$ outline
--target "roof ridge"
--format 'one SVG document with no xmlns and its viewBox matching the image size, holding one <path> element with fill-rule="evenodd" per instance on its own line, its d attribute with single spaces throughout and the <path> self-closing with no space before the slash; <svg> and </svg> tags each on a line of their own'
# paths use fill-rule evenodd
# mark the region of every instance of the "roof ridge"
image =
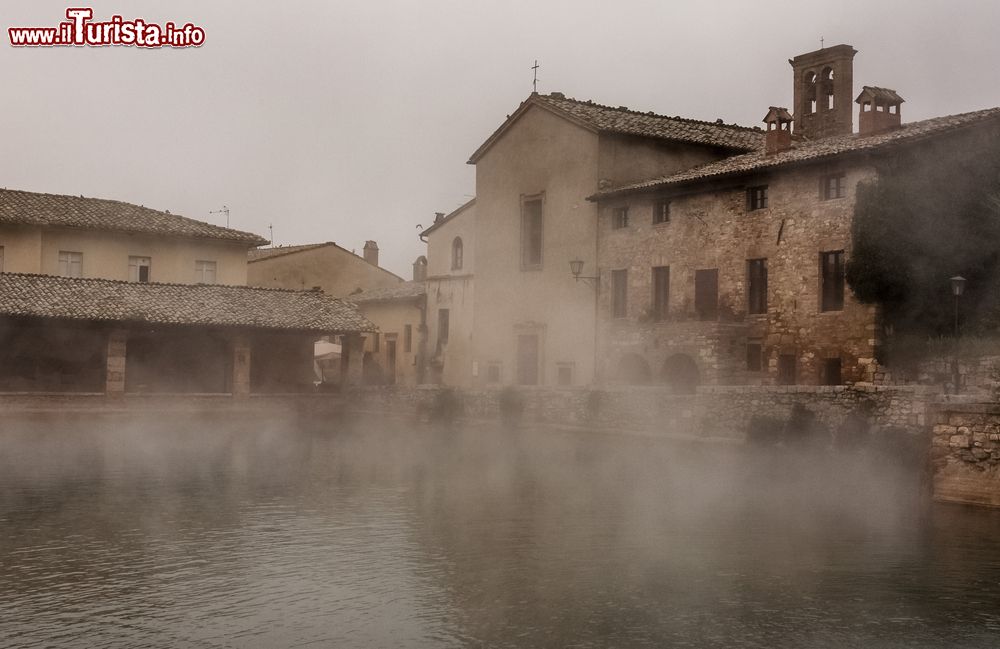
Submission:
<svg viewBox="0 0 1000 649">
<path fill-rule="evenodd" d="M 889 131 L 864 135 L 854 133 L 796 142 L 791 149 L 774 155 L 758 150 L 700 164 L 677 172 L 649 177 L 643 180 L 607 189 L 588 196 L 588 200 L 598 200 L 628 193 L 651 191 L 670 185 L 697 183 L 709 180 L 756 172 L 761 169 L 810 162 L 910 143 L 916 143 L 939 136 L 972 128 L 982 120 L 1000 118 L 1000 106 L 984 109 L 934 117 L 902 124 L 900 128 Z"/>
<path fill-rule="evenodd" d="M 567 101 L 582 105 L 642 116 L 660 118 L 689 123 L 729 128 L 751 132 L 764 132 L 759 126 L 745 126 L 735 123 L 729 124 L 722 121 L 711 121 L 685 117 L 664 115 L 653 111 L 641 111 L 622 106 L 615 107 L 590 100 L 583 100 L 572 97 L 567 97 L 561 93 L 557 96 L 553 96 L 554 93 L 537 95 L 555 101 Z"/>
<path fill-rule="evenodd" d="M 140 282 L 108 278 L 90 277 L 72 277 L 39 273 L 4 272 L 3 275 L 11 276 L 32 277 L 61 280 L 66 280 L 74 282 L 83 282 L 145 286 L 202 287 L 220 287 L 230 289 L 236 289 L 303 294 L 322 294 L 330 298 L 341 300 L 344 298 L 327 294 L 323 290 L 302 289 L 292 289 L 273 287 L 260 287 L 241 284 L 182 283 L 176 282 Z"/>
</svg>

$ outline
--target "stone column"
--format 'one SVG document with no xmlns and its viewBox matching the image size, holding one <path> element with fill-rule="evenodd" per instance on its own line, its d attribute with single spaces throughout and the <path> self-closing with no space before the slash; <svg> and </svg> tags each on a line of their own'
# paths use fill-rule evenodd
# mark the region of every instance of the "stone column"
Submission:
<svg viewBox="0 0 1000 649">
<path fill-rule="evenodd" d="M 363 337 L 359 334 L 344 334 L 341 339 L 342 351 L 342 357 L 346 357 L 347 361 L 344 373 L 343 386 L 358 386 L 362 385 L 363 379 L 363 362 L 364 354 Z"/>
<path fill-rule="evenodd" d="M 106 377 L 105 394 L 110 397 L 120 397 L 124 395 L 127 345 L 128 332 L 123 329 L 114 329 L 109 333 L 107 346 L 106 363 Z"/>
<path fill-rule="evenodd" d="M 232 393 L 234 397 L 247 397 L 250 393 L 250 378 L 251 348 L 250 343 L 246 336 L 240 335 L 235 338 L 233 342 L 233 360 Z"/>
</svg>

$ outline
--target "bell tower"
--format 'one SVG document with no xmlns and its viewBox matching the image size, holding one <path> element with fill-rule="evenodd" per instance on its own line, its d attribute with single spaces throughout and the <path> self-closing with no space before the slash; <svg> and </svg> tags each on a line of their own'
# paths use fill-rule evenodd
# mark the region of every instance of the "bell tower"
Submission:
<svg viewBox="0 0 1000 649">
<path fill-rule="evenodd" d="M 853 130 L 853 59 L 857 52 L 851 45 L 841 44 L 800 55 L 788 61 L 793 68 L 794 80 L 794 132 L 796 136 L 812 140 L 833 136 L 851 134 Z"/>
</svg>

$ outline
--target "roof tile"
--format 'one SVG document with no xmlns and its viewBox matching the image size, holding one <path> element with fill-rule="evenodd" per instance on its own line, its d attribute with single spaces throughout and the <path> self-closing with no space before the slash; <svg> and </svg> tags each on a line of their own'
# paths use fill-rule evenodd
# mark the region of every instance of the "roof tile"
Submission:
<svg viewBox="0 0 1000 649">
<path fill-rule="evenodd" d="M 1000 107 L 936 118 L 905 124 L 897 130 L 863 137 L 857 134 L 832 137 L 811 141 L 796 141 L 790 150 L 769 155 L 761 151 L 730 157 L 676 173 L 602 191 L 589 198 L 600 199 L 623 194 L 652 190 L 724 177 L 746 174 L 786 165 L 829 158 L 849 153 L 871 151 L 898 144 L 915 141 L 967 127 L 983 121 L 1000 118 Z"/>
<path fill-rule="evenodd" d="M 361 314 L 355 305 L 318 291 L 297 291 L 239 286 L 199 284 L 191 285 L 127 282 L 112 280 L 11 273 L 0 273 L 0 315 L 71 319 L 93 321 L 122 321 L 158 324 L 214 326 L 280 330 L 301 330 L 328 333 L 343 332 L 375 331 L 376 327 Z"/>
<path fill-rule="evenodd" d="M 20 224 L 42 226 L 55 226 L 185 237 L 204 238 L 233 241 L 255 246 L 266 244 L 267 240 L 255 234 L 214 225 L 181 216 L 115 200 L 29 192 L 18 190 L 0 189 L 0 224 Z"/>
</svg>

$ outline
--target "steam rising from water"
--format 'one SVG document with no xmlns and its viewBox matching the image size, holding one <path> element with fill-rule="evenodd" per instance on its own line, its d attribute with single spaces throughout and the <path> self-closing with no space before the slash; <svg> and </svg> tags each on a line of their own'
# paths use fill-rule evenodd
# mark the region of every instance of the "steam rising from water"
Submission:
<svg viewBox="0 0 1000 649">
<path fill-rule="evenodd" d="M 858 452 L 667 443 L 661 440 L 490 428 L 447 431 L 409 425 L 366 422 L 305 432 L 282 425 L 185 421 L 141 425 L 117 420 L 83 431 L 79 422 L 47 423 L 4 432 L 0 449 L 0 636 L 8 646 L 401 646 L 641 646 L 798 647 L 993 646 L 1000 633 L 1000 553 L 990 539 L 1000 538 L 1000 519 L 995 513 L 925 508 L 920 473 L 885 455 Z"/>
</svg>

